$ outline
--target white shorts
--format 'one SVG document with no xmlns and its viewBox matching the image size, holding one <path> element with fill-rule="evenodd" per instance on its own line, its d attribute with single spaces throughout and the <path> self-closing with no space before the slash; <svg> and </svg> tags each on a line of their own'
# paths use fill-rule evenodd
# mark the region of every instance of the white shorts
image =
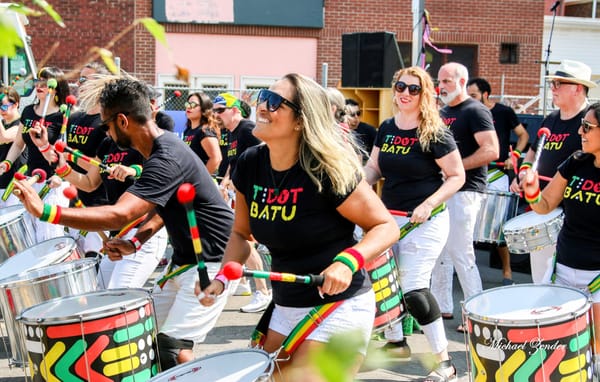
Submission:
<svg viewBox="0 0 600 382">
<path fill-rule="evenodd" d="M 600 274 L 600 271 L 592 270 L 582 270 L 569 267 L 556 262 L 555 277 L 556 275 L 555 284 L 568 286 L 579 289 L 588 295 L 594 303 L 600 303 L 600 291 L 596 291 L 595 293 L 591 294 L 587 287 L 589 283 Z"/>
<path fill-rule="evenodd" d="M 346 300 L 335 309 L 317 328 L 312 331 L 306 339 L 321 342 L 328 342 L 331 336 L 336 334 L 340 334 L 351 331 L 358 331 L 362 337 L 363 342 L 358 351 L 365 356 L 370 338 L 374 322 L 375 314 L 375 296 L 373 290 L 353 297 Z M 301 308 L 280 306 L 276 304 L 271 319 L 269 326 L 270 329 L 287 337 L 295 327 L 310 311 L 312 307 Z"/>
<path fill-rule="evenodd" d="M 227 291 L 216 297 L 215 303 L 208 307 L 201 304 L 194 292 L 195 285 L 198 280 L 198 274 L 197 267 L 193 267 L 185 272 L 167 281 L 162 289 L 158 285 L 154 287 L 153 295 L 158 331 L 177 339 L 184 339 L 199 343 L 205 340 L 207 333 L 213 328 L 226 304 L 229 290 L 237 288 L 239 280 L 232 281 L 228 283 Z M 210 279 L 212 280 L 220 268 L 221 263 L 207 262 L 206 265 Z M 171 267 L 167 266 L 163 272 L 157 279 L 158 281 Z M 178 268 L 174 265 L 172 271 Z"/>
</svg>

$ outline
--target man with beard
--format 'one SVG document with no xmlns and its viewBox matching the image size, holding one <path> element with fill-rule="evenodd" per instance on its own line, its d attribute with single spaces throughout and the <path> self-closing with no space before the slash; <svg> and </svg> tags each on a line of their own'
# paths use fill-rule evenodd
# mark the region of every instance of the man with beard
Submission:
<svg viewBox="0 0 600 382">
<path fill-rule="evenodd" d="M 438 77 L 441 99 L 446 105 L 440 111 L 443 120 L 453 134 L 459 150 L 466 173 L 465 183 L 461 190 L 452 196 L 447 203 L 450 216 L 450 229 L 449 238 L 437 262 L 432 275 L 431 290 L 436 298 L 445 317 L 450 318 L 454 310 L 452 294 L 453 268 L 455 268 L 466 299 L 482 291 L 481 277 L 477 268 L 473 244 L 474 226 L 487 183 L 487 164 L 499 157 L 499 146 L 490 110 L 469 96 L 467 91 L 468 69 L 461 64 L 452 62 L 444 65 L 439 70 Z M 462 332 L 464 329 L 461 324 L 457 329 Z"/>
<path fill-rule="evenodd" d="M 345 101 L 345 113 L 347 125 L 356 137 L 364 150 L 363 157 L 363 164 L 366 164 L 372 149 L 377 133 L 376 127 L 361 121 L 361 111 L 358 102 L 348 97 Z"/>
<path fill-rule="evenodd" d="M 138 228 L 137 234 L 129 239 L 112 239 L 105 243 L 104 250 L 112 260 L 117 261 L 140 250 L 142 245 L 163 226 L 167 229 L 173 249 L 172 261 L 165 269 L 153 294 L 158 333 L 159 356 L 163 370 L 193 359 L 193 345 L 203 341 L 216 322 L 226 303 L 228 292 L 217 297 L 214 305 L 207 307 L 200 304 L 195 294 L 200 260 L 202 260 L 212 280 L 218 270 L 233 223 L 233 214 L 222 198 L 211 176 L 196 154 L 178 137 L 159 128 L 153 120 L 147 85 L 135 79 L 110 76 L 93 82 L 97 88 L 89 91 L 99 95 L 102 121 L 100 126 L 121 149 L 133 148 L 145 158 L 143 170 L 138 180 L 124 192 L 115 204 L 81 209 L 60 207 L 43 203 L 33 188 L 25 182 L 17 182 L 14 187 L 21 191 L 19 198 L 27 210 L 42 221 L 90 231 L 107 230 L 119 230 L 131 222 L 147 214 L 147 218 Z M 201 259 L 195 251 L 190 228 L 187 224 L 187 208 L 178 201 L 178 188 L 185 183 L 193 184 L 196 195 L 191 203 L 201 242 Z"/>
</svg>

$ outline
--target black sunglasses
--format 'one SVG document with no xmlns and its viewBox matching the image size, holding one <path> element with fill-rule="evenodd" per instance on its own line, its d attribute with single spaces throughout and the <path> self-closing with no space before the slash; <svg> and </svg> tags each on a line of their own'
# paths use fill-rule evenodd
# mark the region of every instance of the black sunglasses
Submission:
<svg viewBox="0 0 600 382">
<path fill-rule="evenodd" d="M 184 105 L 186 109 L 191 109 L 195 108 L 200 105 L 199 104 L 195 102 L 191 101 L 193 102 L 185 102 Z"/>
<path fill-rule="evenodd" d="M 269 112 L 275 112 L 283 104 L 287 106 L 293 110 L 298 114 L 300 110 L 299 106 L 276 93 L 265 89 L 259 91 L 257 99 L 257 105 L 266 102 L 267 104 L 267 108 Z"/>
<path fill-rule="evenodd" d="M 591 124 L 591 123 L 582 118 L 581 123 L 581 127 L 584 133 L 587 134 L 592 128 L 596 128 L 599 126 L 597 125 Z"/>
<path fill-rule="evenodd" d="M 401 81 L 397 81 L 394 86 L 394 89 L 399 93 L 403 93 L 405 89 L 409 88 L 408 89 L 408 93 L 411 95 L 415 96 L 421 93 L 422 87 L 419 85 L 414 84 L 408 85 L 405 82 Z"/>
<path fill-rule="evenodd" d="M 347 112 L 346 115 L 352 117 L 356 117 L 361 115 L 361 111 L 359 110 L 360 111 L 351 112 Z"/>
<path fill-rule="evenodd" d="M 82 84 L 87 81 L 87 77 L 83 76 L 81 76 L 78 80 L 79 83 Z"/>
<path fill-rule="evenodd" d="M 225 108 L 214 108 L 213 107 L 212 112 L 216 114 L 221 114 L 227 110 L 231 108 L 223 107 Z"/>
<path fill-rule="evenodd" d="M 116 112 L 109 118 L 103 121 L 102 120 L 100 124 L 101 125 L 97 126 L 105 132 L 108 132 L 109 128 L 108 124 L 114 120 L 115 120 L 118 115 L 118 114 L 122 114 L 126 116 L 130 113 L 128 112 Z"/>
</svg>

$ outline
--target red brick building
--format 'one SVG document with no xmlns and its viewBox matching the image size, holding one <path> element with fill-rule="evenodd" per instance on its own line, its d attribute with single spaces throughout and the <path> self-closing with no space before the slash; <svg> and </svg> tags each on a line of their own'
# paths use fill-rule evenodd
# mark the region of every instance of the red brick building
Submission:
<svg viewBox="0 0 600 382">
<path fill-rule="evenodd" d="M 484 0 L 476 2 L 469 0 L 426 0 L 425 7 L 430 14 L 431 25 L 438 29 L 431 34 L 437 46 L 453 49 L 460 58 L 468 60 L 472 75 L 484 76 L 490 80 L 495 93 L 499 94 L 502 83 L 505 94 L 537 95 L 540 81 L 544 16 L 547 0 Z M 249 36 L 274 36 L 286 38 L 308 38 L 316 40 L 315 78 L 321 82 L 321 63 L 328 63 L 328 86 L 340 85 L 342 69 L 342 35 L 347 33 L 388 31 L 395 33 L 405 62 L 410 63 L 410 44 L 412 40 L 411 0 L 323 0 L 323 28 L 312 28 L 218 24 L 164 23 L 167 33 Z M 50 1 L 63 18 L 67 28 L 61 29 L 47 16 L 30 19 L 29 31 L 36 60 L 40 61 L 56 41 L 61 42 L 59 47 L 46 62 L 69 71 L 83 60 L 91 46 L 104 46 L 121 31 L 136 19 L 153 16 L 153 0 L 68 0 L 70 1 Z M 157 77 L 155 67 L 156 45 L 152 36 L 138 25 L 110 49 L 120 58 L 123 69 L 148 81 L 155 82 Z M 454 56 L 443 56 L 431 65 L 431 73 L 435 78 L 439 64 L 445 60 L 454 60 Z M 249 54 L 246 58 L 252 60 L 253 56 Z"/>
</svg>

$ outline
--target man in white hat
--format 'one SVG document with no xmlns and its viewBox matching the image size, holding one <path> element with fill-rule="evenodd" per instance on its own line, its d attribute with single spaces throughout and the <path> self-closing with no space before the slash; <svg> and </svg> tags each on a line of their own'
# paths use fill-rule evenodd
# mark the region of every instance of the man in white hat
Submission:
<svg viewBox="0 0 600 382">
<path fill-rule="evenodd" d="M 560 164 L 575 151 L 581 149 L 581 139 L 578 132 L 587 104 L 587 95 L 590 88 L 596 87 L 595 83 L 591 81 L 591 68 L 583 63 L 571 60 L 563 60 L 554 74 L 546 77 L 550 82 L 553 103 L 558 109 L 549 114 L 542 122 L 541 126 L 549 129 L 551 134 L 547 138 L 539 160 L 537 170 L 539 175 L 552 178 Z M 541 250 L 530 252 L 530 258 L 532 278 L 534 283 L 549 282 L 551 261 L 555 248 L 552 244 Z M 529 148 L 518 176 L 512 183 L 510 189 L 514 192 L 522 192 L 520 181 L 525 170 L 534 160 L 537 141 Z M 548 183 L 540 179 L 540 185 L 542 189 Z"/>
</svg>

